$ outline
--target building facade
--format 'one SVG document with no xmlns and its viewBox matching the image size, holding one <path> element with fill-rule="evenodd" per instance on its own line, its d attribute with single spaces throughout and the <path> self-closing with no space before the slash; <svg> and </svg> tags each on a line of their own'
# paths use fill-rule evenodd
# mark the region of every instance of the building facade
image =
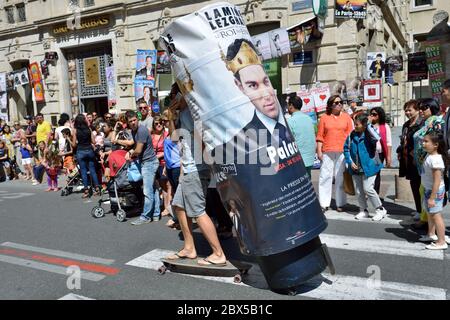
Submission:
<svg viewBox="0 0 450 320">
<path fill-rule="evenodd" d="M 48 60 L 48 74 L 44 79 L 45 102 L 37 102 L 30 86 L 19 86 L 8 92 L 8 105 L 10 120 L 20 120 L 27 114 L 42 113 L 54 123 L 61 112 L 73 113 L 94 111 L 103 113 L 110 109 L 117 112 L 135 108 L 133 84 L 137 49 L 157 49 L 159 36 L 166 25 L 175 19 L 217 1 L 144 0 L 4 0 L 0 8 L 0 72 L 10 72 L 44 60 L 56 52 L 58 59 Z M 367 19 L 337 19 L 334 14 L 335 0 L 327 0 L 327 14 L 322 25 L 323 36 L 317 41 L 310 42 L 286 56 L 269 62 L 266 67 L 279 94 L 298 90 L 304 86 L 308 88 L 320 83 L 334 84 L 338 81 L 355 84 L 366 77 L 366 58 L 368 52 L 383 51 L 387 55 L 404 55 L 408 52 L 407 22 L 410 12 L 408 6 L 401 5 L 406 0 L 367 0 Z M 229 0 L 240 8 L 250 32 L 254 35 L 281 27 L 289 28 L 298 24 L 315 18 L 311 5 L 311 0 Z M 399 84 L 395 86 L 383 85 L 384 106 L 395 118 L 408 96 L 404 71 L 395 75 Z M 167 93 L 173 80 L 172 75 L 159 75 L 157 81 L 161 99 Z M 108 106 L 108 92 L 113 86 L 116 104 Z M 106 67 L 114 67 L 114 76 L 109 80 L 105 71 Z"/>
</svg>

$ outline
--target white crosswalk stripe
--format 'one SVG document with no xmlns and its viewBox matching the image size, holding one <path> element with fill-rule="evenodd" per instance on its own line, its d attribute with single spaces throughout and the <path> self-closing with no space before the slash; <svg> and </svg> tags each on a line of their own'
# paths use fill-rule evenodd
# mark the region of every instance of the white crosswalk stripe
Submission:
<svg viewBox="0 0 450 320">
<path fill-rule="evenodd" d="M 316 277 L 307 282 L 304 286 L 303 292 L 299 293 L 302 296 L 319 299 L 338 300 L 348 299 L 363 300 L 367 299 L 370 300 L 422 300 L 426 299 L 437 300 L 446 300 L 446 289 L 411 284 L 386 281 L 381 281 L 374 284 L 370 278 L 340 275 L 331 275 L 323 272 L 322 275 Z M 161 249 L 155 249 L 127 263 L 127 265 L 154 270 L 157 270 L 162 264 L 160 259 L 172 253 L 172 251 Z M 237 285 L 249 286 L 262 289 L 268 289 L 266 282 L 262 273 L 257 265 L 254 265 L 244 280 L 245 284 L 241 283 Z M 232 277 L 212 277 L 192 275 L 185 274 L 186 276 L 222 282 L 236 285 L 233 281 Z"/>
<path fill-rule="evenodd" d="M 368 222 L 376 224 L 380 224 L 401 225 L 410 225 L 414 222 L 412 217 L 408 216 L 398 217 L 398 218 L 387 216 L 380 221 L 372 221 L 371 218 L 364 218 L 360 220 L 355 219 L 356 212 L 353 214 L 344 212 L 330 211 L 325 212 L 325 217 L 329 220 L 347 221 L 352 222 Z M 371 214 L 372 217 L 375 214 Z"/>
<path fill-rule="evenodd" d="M 83 296 L 71 293 L 68 294 L 58 299 L 59 300 L 96 300 L 94 299 Z"/>
</svg>

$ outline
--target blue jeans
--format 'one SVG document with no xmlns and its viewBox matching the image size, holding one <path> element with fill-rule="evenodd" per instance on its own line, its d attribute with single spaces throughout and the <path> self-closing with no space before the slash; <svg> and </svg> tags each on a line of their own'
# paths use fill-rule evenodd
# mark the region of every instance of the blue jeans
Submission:
<svg viewBox="0 0 450 320">
<path fill-rule="evenodd" d="M 76 154 L 77 158 L 80 168 L 83 184 L 86 190 L 89 186 L 89 181 L 87 172 L 89 171 L 93 184 L 94 188 L 98 187 L 99 185 L 98 179 L 96 171 L 95 164 L 96 158 L 93 149 L 79 149 Z"/>
<path fill-rule="evenodd" d="M 45 167 L 42 165 L 36 165 L 33 167 L 33 171 L 35 179 L 40 183 L 42 183 L 43 177 L 43 175 L 45 171 Z"/>
<path fill-rule="evenodd" d="M 159 162 L 156 158 L 154 161 L 146 161 L 141 164 L 141 167 L 143 179 L 143 183 L 144 203 L 143 211 L 140 218 L 142 219 L 149 220 L 155 217 L 160 217 L 160 206 L 159 189 L 154 187 L 155 177 L 156 172 L 159 166 Z"/>
</svg>

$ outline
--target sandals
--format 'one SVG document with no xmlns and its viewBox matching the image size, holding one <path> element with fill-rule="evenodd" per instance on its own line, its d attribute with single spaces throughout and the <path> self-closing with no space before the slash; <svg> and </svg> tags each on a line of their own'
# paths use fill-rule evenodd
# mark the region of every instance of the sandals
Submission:
<svg viewBox="0 0 450 320">
<path fill-rule="evenodd" d="M 189 257 L 184 255 L 180 255 L 180 254 L 181 253 L 177 252 L 172 255 L 166 257 L 165 259 L 169 260 L 188 259 L 195 259 L 197 258 L 197 254 L 195 257 Z"/>
<path fill-rule="evenodd" d="M 86 189 L 83 194 L 82 197 L 84 199 L 88 198 L 90 195 L 89 196 L 89 191 L 90 190 Z"/>
<path fill-rule="evenodd" d="M 212 266 L 223 267 L 227 265 L 227 262 L 220 262 L 222 263 L 214 262 L 212 261 L 207 258 L 199 259 L 197 263 L 201 266 Z"/>
</svg>

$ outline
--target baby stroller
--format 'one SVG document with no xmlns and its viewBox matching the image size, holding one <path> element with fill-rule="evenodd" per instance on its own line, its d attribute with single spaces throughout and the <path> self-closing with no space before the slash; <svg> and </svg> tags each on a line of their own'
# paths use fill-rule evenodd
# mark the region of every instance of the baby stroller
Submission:
<svg viewBox="0 0 450 320">
<path fill-rule="evenodd" d="M 111 212 L 116 215 L 116 219 L 120 222 L 124 222 L 131 213 L 139 214 L 142 210 L 144 197 L 142 187 L 142 183 L 129 183 L 127 174 L 128 164 L 125 159 L 126 151 L 122 150 L 116 150 L 111 153 L 108 158 L 111 180 L 107 183 L 107 188 L 109 199 L 104 199 L 102 194 L 98 202 L 98 206 L 94 207 L 91 211 L 91 215 L 96 218 L 100 218 L 105 215 L 105 211 L 102 207 L 103 204 L 109 201 L 110 203 Z"/>
<path fill-rule="evenodd" d="M 74 190 L 74 188 L 81 187 L 83 187 L 82 179 L 80 170 L 78 164 L 68 175 L 68 177 L 66 185 L 62 190 L 61 192 L 61 196 L 67 196 L 71 194 Z"/>
</svg>

